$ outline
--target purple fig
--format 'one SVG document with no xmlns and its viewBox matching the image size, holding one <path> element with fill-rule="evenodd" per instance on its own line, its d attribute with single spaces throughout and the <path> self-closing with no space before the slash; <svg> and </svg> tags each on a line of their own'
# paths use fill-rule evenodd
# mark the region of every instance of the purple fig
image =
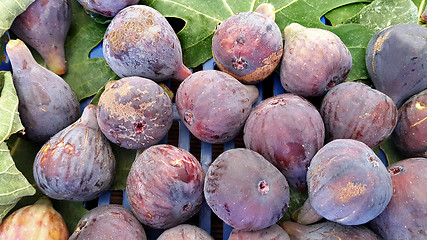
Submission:
<svg viewBox="0 0 427 240">
<path fill-rule="evenodd" d="M 207 232 L 200 228 L 196 226 L 188 224 L 181 224 L 166 230 L 156 239 L 159 240 L 214 240 L 214 238 L 207 233 Z"/>
<path fill-rule="evenodd" d="M 99 14 L 106 17 L 114 17 L 118 12 L 126 7 L 133 5 L 138 4 L 140 0 L 100 0 L 102 1 L 96 0 L 78 0 L 79 3 L 83 6 L 85 10 L 90 12 L 93 13 Z"/>
<path fill-rule="evenodd" d="M 276 224 L 274 224 L 271 226 L 260 230 L 254 231 L 245 231 L 234 229 L 232 230 L 228 240 L 290 240 L 289 236 L 283 228 Z"/>
</svg>

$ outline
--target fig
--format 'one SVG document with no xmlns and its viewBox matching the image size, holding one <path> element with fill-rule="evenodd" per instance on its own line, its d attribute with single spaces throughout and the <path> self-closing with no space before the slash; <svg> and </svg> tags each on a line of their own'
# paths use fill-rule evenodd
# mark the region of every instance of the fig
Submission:
<svg viewBox="0 0 427 240">
<path fill-rule="evenodd" d="M 281 31 L 277 24 L 274 21 L 274 15 L 269 17 L 261 13 L 261 9 L 260 12 L 240 12 L 228 18 L 217 27 L 212 40 L 212 50 L 213 56 L 217 65 L 220 69 L 246 84 L 253 84 L 262 81 L 270 75 L 278 65 L 281 59 L 283 51 L 283 43 Z"/>
<path fill-rule="evenodd" d="M 160 144 L 149 147 L 145 150 L 136 158 L 131 167 L 127 180 L 126 187 L 127 197 L 131 210 L 135 215 L 143 224 L 153 228 L 164 229 L 170 228 L 178 225 L 189 219 L 200 210 L 203 199 L 203 186 L 205 174 L 200 163 L 192 154 L 185 150 L 168 144 Z"/>
<path fill-rule="evenodd" d="M 170 98 L 162 87 L 155 82 L 149 79 L 140 77 L 126 77 L 116 81 L 112 81 L 106 85 L 105 90 L 101 95 L 98 103 L 97 114 L 98 123 L 101 130 L 109 140 L 121 147 L 129 149 L 138 149 L 147 148 L 159 142 L 167 133 L 172 126 L 173 116 L 172 102 Z"/>
<path fill-rule="evenodd" d="M 196 226 L 188 224 L 181 224 L 166 230 L 156 239 L 159 240 L 213 240 L 214 238 L 207 233 L 207 232 L 200 228 Z"/>
<path fill-rule="evenodd" d="M 285 177 L 278 169 L 257 152 L 244 148 L 234 148 L 226 151 L 220 154 L 209 167 L 206 176 L 204 186 L 204 194 L 206 202 L 215 214 L 227 224 L 237 230 L 250 231 L 257 231 L 269 227 L 277 222 L 285 213 L 289 205 L 290 196 L 289 187 Z"/>
<path fill-rule="evenodd" d="M 136 217 L 131 212 L 131 211 L 122 205 L 114 204 L 108 204 L 100 206 L 94 208 L 81 217 L 74 231 L 68 240 L 96 240 L 113 239 L 146 240 L 147 238 L 143 227 Z"/>
<path fill-rule="evenodd" d="M 164 16 L 156 10 L 148 6 L 142 5 L 132 5 L 121 10 L 111 21 L 105 33 L 103 41 L 103 54 L 105 59 L 112 70 L 120 77 L 138 76 L 150 79 L 156 81 L 166 80 L 172 78 L 182 81 L 191 74 L 190 70 L 182 63 L 182 52 L 179 40 L 173 29 Z"/>
<path fill-rule="evenodd" d="M 306 182 L 306 176 L 307 168 L 313 156 L 324 144 L 325 131 L 322 117 L 314 106 L 304 98 L 291 93 L 285 93 L 268 98 L 262 101 L 252 110 L 245 124 L 243 132 L 243 138 L 246 148 L 253 150 L 259 153 L 267 159 L 283 173 L 290 184 L 301 191 L 305 191 L 307 187 Z"/>
<path fill-rule="evenodd" d="M 371 221 L 368 225 L 380 236 L 386 240 L 396 239 L 426 239 L 427 233 L 427 195 L 426 191 L 427 177 L 424 172 L 427 171 L 427 158 L 409 158 L 397 162 L 389 166 L 388 169 L 393 185 L 393 195 L 390 202 L 381 214 Z"/>
<path fill-rule="evenodd" d="M 427 90 L 423 90 L 423 91 L 410 97 L 399 109 L 397 124 L 391 136 L 391 140 L 400 153 L 407 157 L 427 157 Z"/>
<path fill-rule="evenodd" d="M 93 105 L 88 105 L 85 109 L 80 119 L 54 135 L 50 140 L 45 143 L 37 154 L 34 161 L 33 168 L 33 173 L 35 181 L 40 190 L 53 199 L 77 201 L 88 201 L 96 198 L 109 188 L 114 177 L 115 165 L 115 159 L 109 142 L 104 136 L 97 125 L 96 114 L 96 107 Z"/>
<path fill-rule="evenodd" d="M 72 19 L 72 13 L 70 0 L 35 0 L 26 10 L 17 17 L 15 19 L 11 27 L 12 32 L 20 39 L 38 51 L 45 61 L 49 69 L 53 72 L 59 75 L 66 73 L 67 69 L 65 57 L 64 44 Z"/>
<path fill-rule="evenodd" d="M 6 50 L 12 66 L 14 83 L 19 100 L 19 105 L 18 110 L 20 114 L 20 118 L 25 128 L 25 136 L 30 140 L 36 142 L 44 143 L 51 137 L 78 119 L 80 115 L 80 106 L 77 98 L 75 94 L 68 84 L 58 75 L 38 64 L 34 59 L 30 51 L 23 41 L 19 40 L 9 40 L 6 46 Z"/>
<path fill-rule="evenodd" d="M 126 7 L 140 3 L 139 2 L 139 0 L 104 0 L 100 1 L 94 0 L 78 0 L 78 2 L 82 5 L 85 10 L 91 13 L 95 13 L 106 17 L 114 17 L 118 12 Z"/>
<path fill-rule="evenodd" d="M 352 57 L 347 47 L 338 36 L 328 30 L 315 28 L 307 28 L 297 23 L 293 23 L 284 28 L 284 36 L 285 42 L 283 55 L 280 70 L 280 75 L 281 83 L 285 91 L 307 97 L 313 97 L 322 96 L 331 88 L 336 85 L 345 81 L 352 67 Z"/>
<path fill-rule="evenodd" d="M 392 98 L 398 108 L 411 96 L 427 88 L 427 44 L 426 40 L 427 36 L 427 28 L 416 24 L 398 24 L 383 29 L 375 33 L 367 45 L 366 54 L 366 66 L 370 77 L 376 89 L 386 94 Z"/>
<path fill-rule="evenodd" d="M 398 113 L 397 108 L 392 99 L 385 94 L 362 83 L 358 82 L 345 82 L 334 87 L 329 90 L 323 99 L 320 110 L 325 125 L 326 135 L 326 141 L 330 141 L 336 139 L 354 139 L 363 142 L 372 148 L 376 146 L 391 135 L 397 123 L 397 117 Z"/>
<path fill-rule="evenodd" d="M 257 88 L 252 85 L 245 85 L 240 82 L 229 74 L 215 70 L 203 70 L 194 73 L 182 82 L 177 89 L 175 100 L 177 109 L 181 120 L 193 135 L 202 141 L 215 144 L 224 143 L 236 137 L 242 130 L 246 120 L 250 113 L 252 106 L 257 99 L 259 93 Z"/>
<path fill-rule="evenodd" d="M 45 195 L 32 205 L 28 205 L 15 211 L 2 222 L 0 226 L 0 238 L 5 240 L 14 239 L 37 240 L 41 239 L 46 240 L 68 240 L 68 231 L 64 220 L 60 214 L 53 208 L 50 200 Z"/>
<path fill-rule="evenodd" d="M 310 201 L 311 205 L 318 214 L 331 221 L 346 225 L 358 225 L 366 223 L 378 216 L 385 208 L 391 199 L 393 192 L 392 182 L 387 170 L 383 163 L 367 145 L 357 140 L 349 139 L 336 139 L 324 145 L 315 155 L 311 161 L 307 174 L 308 192 L 308 201 Z"/>
<path fill-rule="evenodd" d="M 256 231 L 245 231 L 234 229 L 232 230 L 228 240 L 290 240 L 289 236 L 288 235 L 284 229 L 277 224 L 274 224 L 269 227 Z"/>
</svg>

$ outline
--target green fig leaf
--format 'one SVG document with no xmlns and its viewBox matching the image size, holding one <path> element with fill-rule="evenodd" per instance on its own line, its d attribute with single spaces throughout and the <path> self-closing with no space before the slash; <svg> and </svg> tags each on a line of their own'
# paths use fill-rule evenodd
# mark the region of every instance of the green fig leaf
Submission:
<svg viewBox="0 0 427 240">
<path fill-rule="evenodd" d="M 36 0 L 2 0 L 0 3 L 0 37 L 9 29 L 13 22 L 16 17 L 26 10 L 29 5 L 35 1 Z"/>
<path fill-rule="evenodd" d="M 363 8 L 370 3 L 368 2 L 358 2 L 360 3 L 355 3 L 342 6 L 334 9 L 325 14 L 325 17 L 331 24 L 333 26 L 340 24 L 342 24 L 348 19 L 354 16 L 359 13 L 362 8 Z"/>
<path fill-rule="evenodd" d="M 0 86 L 3 86 L 1 90 L 0 101 L 0 144 L 7 140 L 9 136 L 20 131 L 24 129 L 19 117 L 18 106 L 18 99 L 16 91 L 14 87 L 11 72 L 5 71 L 0 71 Z"/>
</svg>

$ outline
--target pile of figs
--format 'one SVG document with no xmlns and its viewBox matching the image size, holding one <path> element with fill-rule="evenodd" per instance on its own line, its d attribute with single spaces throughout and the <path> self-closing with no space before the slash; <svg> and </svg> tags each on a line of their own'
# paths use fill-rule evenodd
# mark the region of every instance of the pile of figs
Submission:
<svg viewBox="0 0 427 240">
<path fill-rule="evenodd" d="M 64 55 L 64 42 L 71 20 L 70 0 L 36 0 L 14 23 L 11 30 L 19 39 L 7 42 L 6 51 L 11 61 L 14 82 L 19 99 L 19 113 L 26 132 L 23 137 L 42 145 L 33 163 L 33 175 L 38 188 L 47 196 L 35 204 L 10 215 L 0 224 L 0 239 L 10 239 L 20 232 L 22 240 L 36 234 L 46 239 L 148 239 L 147 229 L 157 229 L 163 232 L 157 239 L 214 239 L 209 231 L 188 223 L 203 208 L 208 208 L 222 221 L 233 228 L 229 239 L 427 239 L 427 194 L 425 190 L 427 163 L 427 28 L 414 24 L 394 25 L 378 31 L 366 46 L 366 67 L 374 85 L 345 81 L 353 65 L 351 53 L 343 41 L 330 31 L 293 23 L 281 30 L 275 22 L 273 5 L 261 4 L 254 12 L 240 12 L 222 22 L 212 36 L 212 53 L 218 69 L 192 71 L 183 64 L 181 44 L 173 28 L 161 13 L 136 1 L 78 1 L 87 12 L 112 18 L 103 38 L 103 52 L 106 62 L 120 79 L 108 83 L 96 102 L 81 109 L 73 90 L 60 76 L 67 71 Z M 70 234 L 64 226 L 63 219 L 51 206 L 47 198 L 71 201 L 92 201 L 109 189 L 115 177 L 116 160 L 112 148 L 137 149 L 137 154 L 127 177 L 124 205 L 111 204 L 90 209 Z M 238 138 L 242 140 L 241 146 L 222 151 L 207 166 L 195 157 L 195 149 L 186 150 L 173 144 L 161 143 L 172 127 L 175 119 L 197 139 L 206 144 L 226 144 Z M 389 166 L 376 153 L 384 142 L 393 146 L 403 158 Z M 265 97 L 258 86 L 269 86 L 273 74 L 279 75 L 285 93 Z M 292 221 L 283 219 L 292 201 L 292 191 L 308 194 L 303 206 L 292 214 Z M 171 96 L 159 83 L 168 79 L 176 80 L 175 96 Z M 46 61 L 47 67 L 37 64 L 27 46 L 33 47 Z M 56 25 L 42 27 L 45 21 Z M 38 222 L 27 227 L 21 223 Z"/>
</svg>

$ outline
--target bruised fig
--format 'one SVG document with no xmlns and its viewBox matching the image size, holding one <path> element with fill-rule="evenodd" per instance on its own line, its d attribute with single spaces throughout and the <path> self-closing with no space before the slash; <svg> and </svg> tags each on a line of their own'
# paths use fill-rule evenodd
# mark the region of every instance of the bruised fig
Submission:
<svg viewBox="0 0 427 240">
<path fill-rule="evenodd" d="M 348 49 L 337 35 L 327 30 L 315 28 L 308 28 L 296 23 L 292 23 L 284 29 L 285 46 L 280 71 L 280 77 L 283 88 L 288 92 L 294 93 L 306 97 L 314 97 L 324 95 L 329 89 L 338 84 L 345 81 L 352 67 L 352 57 Z"/>
<path fill-rule="evenodd" d="M 427 28 L 417 24 L 398 24 L 383 29 L 375 33 L 367 45 L 366 54 L 366 64 L 367 70 L 375 88 L 391 97 L 398 108 L 411 96 L 427 88 L 427 40 Z"/>
<path fill-rule="evenodd" d="M 217 27 L 212 40 L 212 50 L 213 56 L 218 67 L 223 71 L 231 75 L 244 83 L 253 84 L 263 80 L 269 76 L 279 64 L 283 51 L 283 41 L 280 28 L 274 21 L 274 10 L 273 16 L 269 17 L 259 12 L 241 12 L 234 15 L 225 20 Z"/>
<path fill-rule="evenodd" d="M 157 239 L 158 240 L 213 240 L 214 238 L 207 233 L 207 232 L 200 228 L 196 226 L 188 224 L 181 224 L 179 225 L 164 231 Z"/>
<path fill-rule="evenodd" d="M 45 61 L 50 70 L 59 75 L 64 74 L 67 70 L 64 52 L 64 44 L 71 22 L 72 13 L 70 0 L 35 0 L 26 10 L 15 19 L 11 27 L 11 29 L 19 38 L 39 52 Z"/>
<path fill-rule="evenodd" d="M 172 103 L 170 98 L 162 87 L 153 81 L 149 79 L 138 77 L 126 77 L 119 80 L 108 83 L 98 102 L 97 115 L 98 123 L 102 131 L 109 140 L 121 147 L 129 149 L 137 149 L 146 148 L 159 142 L 167 133 L 172 125 L 173 117 Z"/>
<path fill-rule="evenodd" d="M 254 231 L 245 231 L 234 229 L 232 230 L 228 240 L 290 240 L 289 236 L 288 235 L 283 228 L 276 224 L 274 224 L 271 226 L 260 230 Z"/>
<path fill-rule="evenodd" d="M 20 40 L 10 40 L 6 46 L 6 50 L 8 54 L 12 66 L 14 83 L 19 100 L 19 111 L 21 120 L 25 128 L 25 135 L 29 140 L 43 143 L 55 134 L 72 123 L 77 120 L 80 115 L 80 106 L 77 98 L 75 94 L 68 84 L 60 77 L 51 71 L 43 67 L 36 62 L 27 46 Z"/>
<path fill-rule="evenodd" d="M 179 40 L 173 29 L 164 16 L 156 10 L 148 6 L 142 5 L 132 5 L 121 10 L 112 20 L 105 33 L 103 43 L 103 55 L 108 64 L 115 73 L 121 77 L 132 76 L 138 76 L 148 78 L 156 81 L 160 81 L 172 78 L 182 81 L 191 74 L 190 70 L 183 65 L 182 58 L 182 52 Z"/>
<path fill-rule="evenodd" d="M 102 1 L 96 0 L 78 0 L 78 2 L 82 5 L 85 10 L 89 12 L 98 14 L 107 17 L 113 17 L 121 10 L 128 6 L 138 4 L 140 0 L 100 0 Z"/>
<path fill-rule="evenodd" d="M 40 190 L 53 199 L 79 201 L 86 201 L 91 200 L 101 195 L 104 191 L 108 189 L 114 177 L 115 163 L 115 159 L 109 142 L 103 135 L 97 124 L 96 117 L 96 107 L 93 105 L 88 105 L 84 110 L 82 117 L 77 121 L 56 134 L 47 142 L 42 147 L 36 156 L 33 166 L 33 173 L 36 183 Z"/>
<path fill-rule="evenodd" d="M 17 210 L 7 217 L 0 225 L 0 239 L 5 240 L 19 239 L 32 240 L 37 240 L 41 239 L 46 240 L 68 240 L 68 231 L 64 220 L 60 214 L 53 208 L 49 198 L 43 197 L 32 205 L 25 206 Z"/>
</svg>

